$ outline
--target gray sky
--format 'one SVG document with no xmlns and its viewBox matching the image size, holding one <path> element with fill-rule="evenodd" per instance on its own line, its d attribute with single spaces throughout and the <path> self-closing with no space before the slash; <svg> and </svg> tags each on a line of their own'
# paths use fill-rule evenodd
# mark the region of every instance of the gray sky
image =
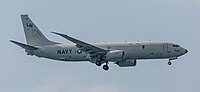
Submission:
<svg viewBox="0 0 200 92">
<path fill-rule="evenodd" d="M 200 71 L 199 53 L 200 43 L 199 44 L 200 24 L 200 0 L 0 0 L 0 9 L 1 13 L 0 18 L 0 52 L 1 59 L 0 64 L 0 92 L 103 92 L 166 92 L 200 92 Z M 52 31 L 64 33 L 90 43 L 110 41 L 114 42 L 143 40 L 164 41 L 177 43 L 189 50 L 187 54 L 174 61 L 172 66 L 167 65 L 167 60 L 138 60 L 137 67 L 124 68 L 120 68 L 116 65 L 110 64 L 110 70 L 106 73 L 102 68 L 88 62 L 82 63 L 66 63 L 42 58 L 38 58 L 34 56 L 27 56 L 23 49 L 9 42 L 10 38 L 25 43 L 25 39 L 20 17 L 20 14 L 29 14 L 30 17 L 48 38 L 55 41 L 73 44 L 63 38 L 50 33 Z"/>
</svg>

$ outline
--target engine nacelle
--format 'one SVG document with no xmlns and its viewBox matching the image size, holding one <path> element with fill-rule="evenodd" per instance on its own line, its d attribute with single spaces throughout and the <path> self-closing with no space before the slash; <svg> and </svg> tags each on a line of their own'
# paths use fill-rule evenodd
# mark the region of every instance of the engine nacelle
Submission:
<svg viewBox="0 0 200 92">
<path fill-rule="evenodd" d="M 122 50 L 115 50 L 107 52 L 106 56 L 106 60 L 111 61 L 119 61 L 123 59 L 124 57 L 124 51 Z"/>
<path fill-rule="evenodd" d="M 136 60 L 127 60 L 125 61 L 117 61 L 116 64 L 120 66 L 118 67 L 125 67 L 132 66 L 136 66 Z"/>
</svg>

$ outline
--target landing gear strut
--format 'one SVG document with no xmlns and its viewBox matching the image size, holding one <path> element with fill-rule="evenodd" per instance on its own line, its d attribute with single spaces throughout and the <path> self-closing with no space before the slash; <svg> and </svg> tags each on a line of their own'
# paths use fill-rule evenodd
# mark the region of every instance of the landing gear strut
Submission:
<svg viewBox="0 0 200 92">
<path fill-rule="evenodd" d="M 170 59 L 169 57 L 168 65 L 172 65 L 171 59 L 172 60 L 178 59 L 178 57 L 171 57 Z"/>
</svg>

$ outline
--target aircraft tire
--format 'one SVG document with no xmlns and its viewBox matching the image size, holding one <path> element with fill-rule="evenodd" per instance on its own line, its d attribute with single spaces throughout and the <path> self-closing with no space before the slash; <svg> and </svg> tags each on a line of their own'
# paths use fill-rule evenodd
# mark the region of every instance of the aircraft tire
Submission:
<svg viewBox="0 0 200 92">
<path fill-rule="evenodd" d="M 109 68 L 109 66 L 108 65 L 104 65 L 103 68 L 103 69 L 107 71 Z"/>
<path fill-rule="evenodd" d="M 101 61 L 96 61 L 96 65 L 99 66 L 101 66 L 102 62 L 101 64 Z"/>
<path fill-rule="evenodd" d="M 169 60 L 168 65 L 172 65 L 172 61 L 171 63 Z"/>
</svg>

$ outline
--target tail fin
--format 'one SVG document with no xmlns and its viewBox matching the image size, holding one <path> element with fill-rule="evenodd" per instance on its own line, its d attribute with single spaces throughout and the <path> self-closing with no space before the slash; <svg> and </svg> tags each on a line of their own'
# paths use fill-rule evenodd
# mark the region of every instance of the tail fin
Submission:
<svg viewBox="0 0 200 92">
<path fill-rule="evenodd" d="M 46 38 L 38 28 L 31 20 L 28 16 L 29 15 L 21 15 L 22 22 L 26 38 L 27 44 L 33 46 L 40 46 L 49 45 L 58 44 L 56 43 L 51 41 Z"/>
</svg>

